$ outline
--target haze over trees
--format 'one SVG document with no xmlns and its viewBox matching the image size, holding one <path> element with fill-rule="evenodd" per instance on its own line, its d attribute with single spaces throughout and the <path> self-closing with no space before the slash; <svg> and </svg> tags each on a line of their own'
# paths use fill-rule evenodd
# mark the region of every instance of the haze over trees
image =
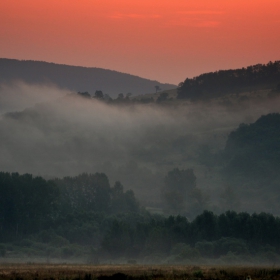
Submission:
<svg viewBox="0 0 280 280">
<path fill-rule="evenodd" d="M 243 180 L 257 180 L 261 186 L 262 185 L 269 180 L 279 179 L 280 157 L 279 150 L 280 152 L 280 114 L 276 113 L 269 114 L 261 116 L 257 121 L 251 124 L 240 124 L 238 128 L 230 133 L 225 148 L 225 155 L 228 162 L 225 169 L 229 176 L 235 177 L 238 176 L 243 178 Z"/>
<path fill-rule="evenodd" d="M 196 187 L 196 177 L 192 169 L 180 170 L 177 168 L 175 168 L 166 175 L 164 179 L 164 185 L 162 188 L 163 206 L 168 213 L 172 213 L 176 214 L 179 213 L 183 213 L 187 216 L 189 216 L 189 213 L 200 213 L 206 207 L 201 190 Z"/>
<path fill-rule="evenodd" d="M 177 263 L 190 263 L 211 258 L 218 262 L 259 262 L 263 260 L 268 263 L 279 262 L 279 218 L 280 178 L 278 173 L 280 161 L 278 157 L 280 153 L 279 138 L 280 117 L 279 80 L 250 87 L 250 74 L 247 82 L 245 78 L 237 90 L 210 94 L 211 98 L 191 99 L 176 99 L 174 91 L 165 91 L 152 95 L 136 97 L 125 91 L 119 91 L 117 98 L 113 99 L 98 86 L 92 94 L 86 90 L 74 92 L 57 88 L 20 83 L 1 85 L 0 153 L 0 252 L 3 257 L 43 256 L 72 260 L 79 257 L 88 262 L 95 262 L 108 260 Z M 257 79 L 262 79 L 277 62 L 263 66 L 247 68 L 258 69 L 262 73 Z M 209 74 L 212 78 L 221 76 Z M 248 73 L 244 69 L 239 73 Z"/>
<path fill-rule="evenodd" d="M 80 258 L 92 262 L 123 258 L 137 260 L 143 262 L 167 261 L 169 263 L 194 262 L 208 258 L 218 261 L 242 262 L 246 258 L 247 262 L 260 260 L 265 263 L 280 261 L 280 219 L 269 214 L 263 213 L 259 214 L 237 213 L 231 210 L 217 216 L 209 211 L 205 211 L 190 221 L 184 216 L 173 216 L 165 217 L 151 214 L 140 208 L 131 190 L 125 191 L 119 181 L 111 188 L 107 176 L 101 173 L 91 174 L 82 174 L 75 177 L 69 177 L 47 181 L 40 177 L 34 177 L 29 174 L 20 175 L 1 172 L 0 177 L 1 218 L 0 223 L 1 257 L 16 256 L 11 250 L 22 256 L 27 252 L 32 255 L 69 259 Z M 187 170 L 178 177 L 186 177 L 190 188 L 194 188 L 194 177 L 191 170 Z M 181 172 L 173 169 L 166 177 L 166 184 Z"/>
</svg>

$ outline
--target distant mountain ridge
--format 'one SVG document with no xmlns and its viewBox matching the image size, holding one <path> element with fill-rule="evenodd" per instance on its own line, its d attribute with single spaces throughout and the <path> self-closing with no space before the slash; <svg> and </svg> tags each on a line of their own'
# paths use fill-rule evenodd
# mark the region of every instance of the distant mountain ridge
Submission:
<svg viewBox="0 0 280 280">
<path fill-rule="evenodd" d="M 40 61 L 26 60 L 18 60 L 14 59 L 0 58 L 0 83 L 9 83 L 18 80 L 33 84 L 44 84 L 48 83 L 56 85 L 59 87 L 75 91 L 87 91 L 91 94 L 94 94 L 96 90 L 101 90 L 112 97 L 116 97 L 120 92 L 125 94 L 129 92 L 136 95 L 155 92 L 155 86 L 159 86 L 162 90 L 166 90 L 176 88 L 176 85 L 166 83 L 166 84 L 132 75 L 115 71 L 100 68 L 64 65 Z"/>
</svg>

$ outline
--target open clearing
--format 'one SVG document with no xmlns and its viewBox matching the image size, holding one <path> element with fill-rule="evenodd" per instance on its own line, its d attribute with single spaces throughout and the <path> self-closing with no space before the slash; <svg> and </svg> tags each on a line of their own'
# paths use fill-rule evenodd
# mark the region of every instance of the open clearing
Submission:
<svg viewBox="0 0 280 280">
<path fill-rule="evenodd" d="M 215 280 L 224 279 L 230 279 L 234 280 L 249 279 L 255 280 L 262 279 L 280 279 L 280 267 L 262 267 L 258 266 L 254 267 L 232 266 L 194 266 L 146 265 L 91 265 L 47 264 L 0 264 L 0 279 L 38 279 L 36 280 L 45 279 L 72 279 L 79 280 L 77 279 L 92 280 L 90 279 L 106 280 L 113 279 L 126 280 L 171 279 L 211 279 Z"/>
</svg>

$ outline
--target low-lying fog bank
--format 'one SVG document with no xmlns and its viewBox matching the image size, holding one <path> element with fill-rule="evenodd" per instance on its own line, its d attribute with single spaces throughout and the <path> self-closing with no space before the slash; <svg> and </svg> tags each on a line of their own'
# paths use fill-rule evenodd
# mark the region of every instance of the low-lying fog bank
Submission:
<svg viewBox="0 0 280 280">
<path fill-rule="evenodd" d="M 225 185 L 214 167 L 208 166 L 201 163 L 200 157 L 205 151 L 205 147 L 212 153 L 217 153 L 224 149 L 228 134 L 242 123 L 255 122 L 261 115 L 273 112 L 279 112 L 279 100 L 264 100 L 260 103 L 247 103 L 243 106 L 235 107 L 229 107 L 207 103 L 161 106 L 157 104 L 127 104 L 119 105 L 109 104 L 93 99 L 82 98 L 74 93 L 63 91 L 52 87 L 28 85 L 16 82 L 13 86 L 1 86 L 0 91 L 1 100 L 0 141 L 0 170 L 9 172 L 30 173 L 48 178 L 68 176 L 73 176 L 85 172 L 91 173 L 100 172 L 106 173 L 112 182 L 120 180 L 127 189 L 133 189 L 138 197 L 148 206 L 158 207 L 160 199 L 160 190 L 167 172 L 175 168 L 184 169 L 192 168 L 197 178 L 197 186 L 208 193 L 210 199 L 218 201 L 216 189 L 224 189 Z"/>
</svg>

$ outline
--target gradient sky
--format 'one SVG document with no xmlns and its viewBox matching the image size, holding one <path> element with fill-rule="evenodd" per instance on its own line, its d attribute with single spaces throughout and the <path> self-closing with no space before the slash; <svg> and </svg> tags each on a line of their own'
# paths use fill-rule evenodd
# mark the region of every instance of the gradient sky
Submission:
<svg viewBox="0 0 280 280">
<path fill-rule="evenodd" d="M 192 77 L 202 73 L 222 69 L 237 68 L 254 64 L 280 60 L 280 0 L 274 0 L 0 0 L 0 57 L 38 60 L 73 65 L 107 68 L 165 82 L 178 84 L 187 77 Z"/>
</svg>

